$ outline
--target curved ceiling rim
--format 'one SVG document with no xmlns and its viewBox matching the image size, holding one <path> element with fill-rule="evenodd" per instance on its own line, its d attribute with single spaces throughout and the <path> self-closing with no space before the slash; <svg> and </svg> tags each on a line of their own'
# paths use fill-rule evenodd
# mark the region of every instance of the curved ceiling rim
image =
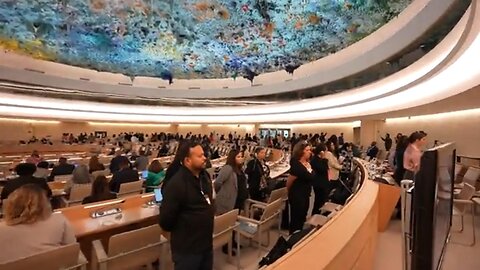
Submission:
<svg viewBox="0 0 480 270">
<path fill-rule="evenodd" d="M 265 119 L 258 116 L 253 116 L 251 120 L 240 117 L 226 117 L 216 116 L 215 119 L 192 120 L 192 116 L 183 118 L 189 118 L 182 121 L 158 121 L 157 116 L 145 115 L 144 122 L 161 123 L 171 123 L 173 122 L 184 123 L 261 123 L 274 121 L 278 122 L 281 121 L 288 122 L 312 120 L 332 120 L 355 116 L 367 116 L 389 111 L 396 111 L 403 108 L 407 108 L 407 106 L 402 107 L 397 103 L 399 99 L 405 101 L 414 96 L 418 98 L 408 106 L 413 107 L 422 105 L 449 97 L 468 90 L 475 86 L 480 84 L 480 69 L 473 68 L 465 70 L 466 66 L 477 67 L 473 57 L 480 48 L 480 31 L 476 31 L 476 36 L 469 47 L 455 63 L 449 66 L 430 80 L 422 84 L 431 84 L 422 86 L 428 89 L 440 89 L 445 88 L 441 92 L 423 91 L 418 91 L 419 86 L 411 88 L 396 95 L 369 102 L 370 103 L 377 101 L 387 109 L 382 111 L 381 105 L 374 110 L 375 106 L 367 106 L 370 104 L 364 104 L 356 105 L 354 109 L 358 112 L 363 112 L 363 114 L 355 114 L 356 112 L 350 112 L 350 115 L 346 114 L 329 117 L 315 117 L 307 118 L 304 114 L 294 113 L 285 115 L 283 119 Z M 138 116 L 123 114 L 121 119 L 109 119 L 113 121 L 133 122 L 138 121 Z M 7 108 L 1 107 L 5 115 L 25 116 L 25 112 L 21 110 L 16 110 L 19 114 L 15 114 L 15 108 Z M 84 120 L 90 120 L 105 121 L 103 117 L 92 117 Z M 476 17 L 476 30 L 480 27 L 480 18 Z M 461 78 L 464 76 L 465 80 L 452 81 L 448 78 Z M 58 111 L 62 118 L 65 119 L 66 111 Z M 84 119 L 77 116 L 68 119 Z M 366 112 L 363 110 L 368 107 L 372 110 Z M 37 109 L 37 111 L 47 111 L 47 109 Z M 430 93 L 430 99 L 424 98 Z M 452 83 L 447 87 L 445 82 Z M 94 115 L 106 115 L 104 114 L 94 113 Z M 418 93 L 423 94 L 423 97 L 419 95 L 415 96 Z M 441 80 L 437 77 L 443 77 L 443 80 Z M 39 113 L 36 116 L 44 116 Z M 389 102 L 382 102 L 389 99 Z M 325 113 L 325 110 L 318 112 Z M 71 112 L 77 115 L 78 112 Z"/>
<path fill-rule="evenodd" d="M 322 63 L 329 63 L 327 62 L 340 63 L 337 59 L 347 58 L 345 52 L 353 51 L 357 62 L 361 63 L 353 73 L 356 73 L 372 65 L 365 65 L 366 60 L 376 59 L 375 62 L 382 62 L 378 59 L 385 58 L 392 53 L 392 48 L 397 48 L 396 51 L 403 49 L 416 35 L 412 35 L 412 31 L 418 35 L 433 24 L 439 17 L 445 13 L 448 8 L 455 0 L 438 1 L 434 0 L 415 0 L 399 16 L 388 23 L 381 28 L 364 39 L 336 53 L 318 60 Z M 16 81 L 27 83 L 32 83 L 32 81 L 25 78 L 34 77 L 36 82 L 46 86 L 52 86 L 52 81 L 58 80 L 57 87 L 60 87 L 60 80 L 62 85 L 74 84 L 77 87 L 62 87 L 60 88 L 94 89 L 98 92 L 109 93 L 118 93 L 127 95 L 133 91 L 138 92 L 147 92 L 141 94 L 142 96 L 157 97 L 223 98 L 236 98 L 248 96 L 255 96 L 294 91 L 302 89 L 306 89 L 323 84 L 318 81 L 328 77 L 323 72 L 321 77 L 311 73 L 308 77 L 284 82 L 282 79 L 282 84 L 277 84 L 242 88 L 189 90 L 183 89 L 155 89 L 159 90 L 151 94 L 153 88 L 145 88 L 117 85 L 113 92 L 110 86 L 97 83 L 56 77 L 48 75 L 38 74 L 23 70 L 17 70 L 20 74 L 9 74 L 10 78 L 14 77 Z M 363 44 L 367 44 L 376 38 L 375 36 L 382 36 L 386 39 L 395 32 L 397 39 L 391 38 L 381 44 L 384 51 L 383 56 L 379 52 L 381 51 L 378 46 L 369 48 L 369 51 L 375 51 L 374 55 L 368 55 L 358 48 Z M 334 70 L 326 70 L 333 75 L 338 76 L 353 68 L 352 61 L 348 61 L 343 65 L 339 66 Z M 396 25 L 402 23 L 408 26 L 393 31 Z M 429 13 L 421 18 L 413 11 Z M 401 21 L 400 18 L 415 15 L 407 21 Z M 305 68 L 311 68 L 312 65 L 320 65 L 313 62 L 305 65 Z M 0 76 L 7 71 L 4 68 L 0 70 Z M 327 79 L 327 82 L 333 80 Z"/>
<path fill-rule="evenodd" d="M 468 29 L 467 25 L 463 26 L 466 22 L 468 18 L 472 18 L 474 13 L 467 10 L 465 14 L 457 25 L 441 44 L 438 46 L 428 54 L 422 58 L 422 60 L 430 55 L 435 53 L 435 51 L 441 49 L 445 44 L 451 37 L 457 30 L 460 34 L 458 39 L 459 41 L 462 36 L 467 34 L 465 31 L 460 31 L 463 29 Z M 295 104 L 300 104 L 300 106 L 304 106 L 308 103 L 311 103 L 319 100 L 333 98 L 331 97 L 336 95 L 332 95 L 329 97 L 325 97 L 315 98 L 310 100 L 306 102 L 291 102 Z M 352 95 L 353 91 L 357 90 L 351 90 L 346 92 L 337 94 L 335 94 L 341 98 Z M 150 109 L 153 107 L 142 106 L 144 107 L 136 106 L 134 110 L 143 109 Z M 307 110 L 310 111 L 322 109 L 327 109 L 331 107 L 324 107 L 322 108 L 317 106 L 313 109 Z M 452 40 L 453 46 L 454 47 L 458 45 L 458 41 L 456 40 Z M 374 99 L 374 96 L 366 100 L 358 101 L 356 103 L 362 102 Z M 170 116 L 173 114 L 156 114 L 159 116 Z M 208 115 L 196 114 L 194 115 L 201 116 L 211 116 L 211 114 Z M 394 92 L 398 92 L 398 89 L 395 89 L 387 93 Z M 398 73 L 407 72 L 409 69 L 406 69 Z M 352 103 L 346 103 L 342 106 L 348 105 L 352 105 Z M 277 112 L 277 114 L 284 113 L 286 112 L 282 110 L 281 112 Z M 369 91 L 367 86 L 367 90 L 361 89 L 359 91 Z M 108 105 L 102 104 L 95 104 L 101 106 L 106 106 Z M 398 76 L 403 77 L 403 74 L 397 74 Z M 206 111 L 205 108 L 201 108 L 202 111 Z M 277 105 L 270 105 L 271 107 L 275 107 Z M 187 108 L 188 110 L 192 110 L 194 108 Z M 419 82 L 418 78 L 417 80 L 412 82 Z M 440 60 L 442 61 L 438 63 L 444 62 L 444 60 Z M 410 82 L 409 86 L 413 85 Z M 429 74 L 426 71 L 425 74 Z M 377 99 L 380 96 L 376 96 Z M 300 112 L 299 110 L 294 112 Z M 251 113 L 247 114 L 251 116 Z M 449 55 L 447 54 L 446 58 Z M 411 67 L 413 67 L 414 63 Z M 419 63 L 415 63 L 418 65 Z M 434 69 L 434 67 L 431 68 Z M 168 109 L 173 110 L 169 108 Z M 231 110 L 231 108 L 228 109 Z M 244 108 L 241 109 L 244 110 Z M 431 75 L 431 70 L 430 73 Z M 49 105 L 44 105 L 47 106 Z M 128 112 L 131 113 L 133 112 Z M 238 115 L 240 114 L 235 114 Z"/>
</svg>

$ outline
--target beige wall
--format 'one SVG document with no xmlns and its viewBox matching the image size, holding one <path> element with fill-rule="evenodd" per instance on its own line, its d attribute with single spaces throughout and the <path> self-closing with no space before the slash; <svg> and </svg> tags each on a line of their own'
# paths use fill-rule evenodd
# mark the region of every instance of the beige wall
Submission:
<svg viewBox="0 0 480 270">
<path fill-rule="evenodd" d="M 377 130 L 378 135 L 388 132 L 393 135 L 393 136 L 399 132 L 405 134 L 409 134 L 414 131 L 419 130 L 425 131 L 428 135 L 429 147 L 433 144 L 434 140 L 438 140 L 442 142 L 456 142 L 458 155 L 465 155 L 469 156 L 480 157 L 480 112 L 470 115 L 463 115 L 434 118 L 405 119 L 392 121 L 387 120 L 387 121 L 379 123 Z"/>
<path fill-rule="evenodd" d="M 333 134 L 340 135 L 340 133 L 344 133 L 344 138 L 347 143 L 353 141 L 353 125 L 349 123 L 347 124 L 320 124 L 322 125 L 311 124 L 293 125 L 291 130 L 297 135 L 301 133 L 304 134 L 310 134 L 310 133 L 314 134 L 323 132 L 327 132 L 327 138 Z"/>
<path fill-rule="evenodd" d="M 297 134 L 304 134 L 326 132 L 330 135 L 344 133 L 346 142 L 353 141 L 353 123 L 335 123 L 284 125 L 267 124 L 258 126 L 250 125 L 200 125 L 194 126 L 182 125 L 160 126 L 130 125 L 122 126 L 100 125 L 91 125 L 85 122 L 61 122 L 57 124 L 33 123 L 0 120 L 0 143 L 4 144 L 9 142 L 28 139 L 33 135 L 40 137 L 50 135 L 54 141 L 60 139 L 63 132 L 78 134 L 82 132 L 106 131 L 110 134 L 125 132 L 142 132 L 146 133 L 161 132 L 178 132 L 182 134 L 189 132 L 205 134 L 212 132 L 220 134 L 227 134 L 231 132 L 236 132 L 241 135 L 254 132 L 260 128 L 289 128 Z M 387 132 L 394 136 L 399 132 L 409 134 L 416 130 L 422 130 L 428 133 L 430 145 L 437 139 L 443 142 L 456 141 L 458 154 L 479 157 L 480 153 L 480 108 L 466 112 L 437 114 L 433 116 L 422 116 L 418 117 L 381 120 L 362 120 L 361 125 L 361 145 L 369 145 L 371 141 L 376 140 L 383 149 L 383 144 L 380 138 Z"/>
<path fill-rule="evenodd" d="M 124 132 L 141 132 L 149 134 L 156 132 L 178 133 L 183 134 L 190 132 L 194 134 L 208 134 L 212 132 L 226 135 L 231 132 L 235 132 L 240 135 L 247 133 L 251 133 L 255 132 L 255 125 L 172 125 L 168 126 L 156 125 L 107 125 L 103 124 L 97 125 L 91 125 L 86 122 L 71 122 L 49 123 L 29 123 L 22 121 L 5 121 L 0 119 L 0 142 L 16 141 L 21 140 L 27 140 L 32 136 L 39 138 L 49 136 L 54 140 L 60 140 L 63 133 L 72 133 L 76 135 L 84 132 L 91 133 L 98 131 L 107 131 L 108 135 Z"/>
</svg>

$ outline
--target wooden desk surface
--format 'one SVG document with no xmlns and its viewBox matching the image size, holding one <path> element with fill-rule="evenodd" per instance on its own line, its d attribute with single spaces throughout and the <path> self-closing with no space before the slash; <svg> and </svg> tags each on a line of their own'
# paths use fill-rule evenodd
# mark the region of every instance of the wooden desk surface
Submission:
<svg viewBox="0 0 480 270">
<path fill-rule="evenodd" d="M 153 196 L 153 193 L 137 195 L 124 199 L 125 202 L 110 206 L 105 206 L 101 203 L 119 201 L 121 200 L 114 200 L 59 209 L 58 211 L 62 213 L 69 221 L 73 228 L 77 238 L 81 238 L 103 233 L 117 228 L 124 227 L 137 223 L 141 223 L 146 220 L 154 218 L 157 219 L 159 213 L 159 209 L 157 206 L 149 207 L 145 207 L 146 203 L 152 200 Z M 121 218 L 117 219 L 117 215 L 113 215 L 97 218 L 91 218 L 90 213 L 103 209 L 110 209 L 115 207 L 118 207 L 122 209 Z M 87 207 L 96 206 L 92 208 Z"/>
</svg>

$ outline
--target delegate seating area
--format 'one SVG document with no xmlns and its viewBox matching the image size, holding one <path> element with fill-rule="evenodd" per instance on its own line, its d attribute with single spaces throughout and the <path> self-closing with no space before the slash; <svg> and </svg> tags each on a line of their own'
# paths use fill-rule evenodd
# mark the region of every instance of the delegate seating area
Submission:
<svg viewBox="0 0 480 270">
<path fill-rule="evenodd" d="M 88 194 L 88 186 L 73 187 L 69 200 L 65 201 L 65 207 L 55 210 L 63 214 L 73 227 L 78 244 L 64 247 L 4 265 L 0 265 L 0 269 L 26 269 L 21 267 L 34 264 L 56 254 L 68 254 L 56 264 L 63 269 L 158 269 L 170 269 L 171 263 L 169 252 L 169 234 L 162 231 L 158 225 L 159 206 L 154 203 L 154 193 L 144 193 L 141 181 L 121 185 L 118 199 L 83 205 L 79 204 L 83 195 Z M 343 205 L 327 202 L 321 209 L 321 214 L 310 217 L 307 223 L 312 229 L 298 241 L 291 245 L 290 250 L 273 263 L 260 268 L 262 269 L 372 269 L 376 237 L 384 225 L 380 221 L 385 203 L 381 201 L 383 184 L 367 180 L 371 177 L 367 162 L 356 159 L 353 193 Z M 282 215 L 285 214 L 286 188 L 279 188 L 272 191 L 266 201 L 247 200 L 244 211 L 240 213 L 235 210 L 215 217 L 213 240 L 215 250 L 228 245 L 228 255 L 224 256 L 231 269 L 243 269 L 251 266 L 251 262 L 245 263 L 244 256 L 255 256 L 256 265 L 261 257 L 270 250 L 274 241 L 270 238 L 285 235 L 281 228 Z M 480 168 L 473 166 L 463 166 L 458 163 L 455 169 L 456 181 L 455 215 L 466 216 L 470 214 L 474 217 L 475 206 L 480 203 L 478 188 L 479 184 Z M 288 158 L 283 151 L 272 149 L 270 155 L 271 177 L 275 179 L 285 174 L 290 167 L 285 162 Z M 62 190 L 62 186 L 69 176 L 62 176 L 49 183 L 52 190 Z M 223 157 L 212 162 L 212 177 L 225 161 Z M 236 237 L 238 246 L 234 257 L 232 233 Z M 172 157 L 164 157 L 159 159 L 166 162 Z M 390 217 L 394 206 L 389 209 Z M 221 150 L 222 155 L 229 150 Z"/>
<path fill-rule="evenodd" d="M 67 251 L 63 251 L 64 248 L 53 250 L 42 255 L 41 259 L 47 260 L 49 256 L 63 252 L 68 253 L 70 257 L 76 252 L 78 259 L 65 262 L 60 265 L 62 269 L 113 269 L 136 269 L 136 267 L 145 267 L 149 269 L 170 263 L 170 257 L 167 253 L 169 233 L 163 233 L 158 225 L 159 207 L 153 202 L 155 194 L 138 192 L 123 195 L 118 199 L 83 205 L 79 205 L 78 201 L 72 201 L 73 189 L 67 207 L 56 210 L 64 215 L 72 226 L 78 243 L 76 251 L 71 248 Z M 237 210 L 215 217 L 214 233 L 213 238 L 215 249 L 227 244 L 232 250 L 232 233 L 235 232 L 239 236 L 261 243 L 264 236 L 269 236 L 271 227 L 279 229 L 281 213 L 286 199 L 286 188 L 273 191 L 268 202 L 252 202 L 251 208 L 261 209 L 263 214 L 258 221 L 251 216 L 240 216 Z M 271 150 L 271 156 L 278 158 L 269 162 L 272 167 L 272 172 L 277 175 L 283 175 L 289 168 L 283 164 L 284 154 L 279 150 Z M 247 232 L 241 229 L 247 223 L 257 227 L 256 232 Z M 52 187 L 61 185 L 67 176 L 63 176 L 50 183 Z M 240 261 L 241 255 L 238 251 L 235 264 L 231 255 L 231 262 L 240 269 Z M 212 162 L 217 168 L 226 160 L 222 158 L 217 161 Z M 9 266 L 22 265 L 23 261 L 10 263 Z M 264 251 L 259 243 L 259 252 Z M 78 193 L 80 193 L 84 187 L 80 187 Z M 125 191 L 121 188 L 119 195 Z M 138 187 L 130 187 L 134 190 Z"/>
</svg>

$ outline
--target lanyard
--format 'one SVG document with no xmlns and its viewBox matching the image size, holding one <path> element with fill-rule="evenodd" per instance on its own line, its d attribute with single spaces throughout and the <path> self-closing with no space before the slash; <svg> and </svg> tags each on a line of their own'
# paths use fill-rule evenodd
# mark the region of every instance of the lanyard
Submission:
<svg viewBox="0 0 480 270">
<path fill-rule="evenodd" d="M 202 181 L 199 177 L 200 189 L 202 195 L 205 199 L 208 204 L 211 205 L 211 203 L 210 199 L 208 195 L 204 193 L 203 188 Z"/>
</svg>

